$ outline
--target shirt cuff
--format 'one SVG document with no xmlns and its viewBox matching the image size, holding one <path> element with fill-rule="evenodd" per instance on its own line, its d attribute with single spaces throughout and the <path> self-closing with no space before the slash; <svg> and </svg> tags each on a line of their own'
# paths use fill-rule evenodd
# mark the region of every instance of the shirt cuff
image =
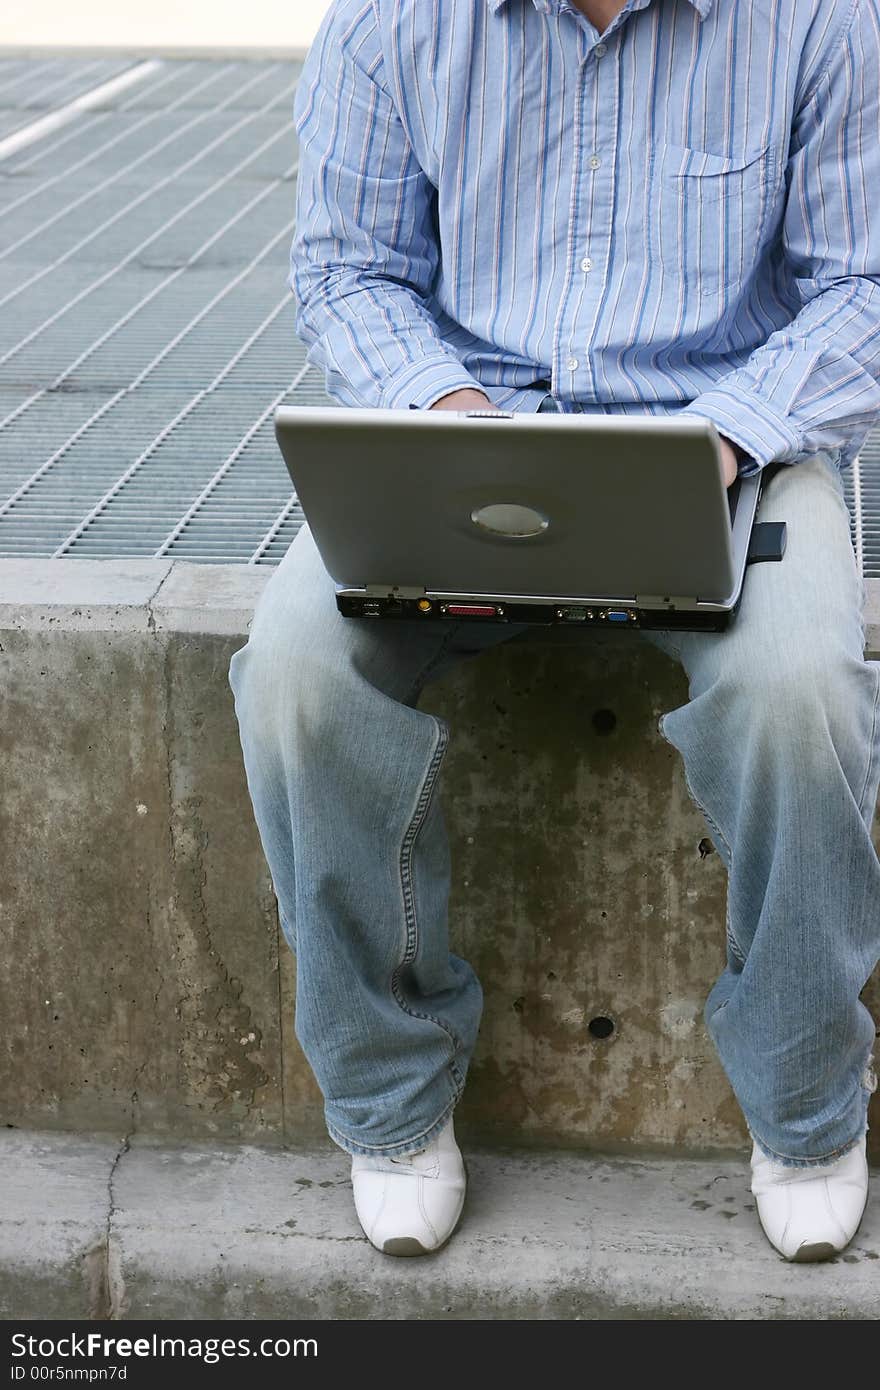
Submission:
<svg viewBox="0 0 880 1390">
<path fill-rule="evenodd" d="M 463 389 L 484 390 L 480 382 L 470 375 L 458 360 L 443 354 L 410 364 L 395 373 L 382 394 L 381 406 L 388 408 L 426 409 L 452 391 Z"/>
<path fill-rule="evenodd" d="M 739 461 L 738 476 L 751 476 L 773 460 L 791 462 L 803 451 L 801 438 L 789 421 L 759 395 L 718 386 L 703 394 L 678 413 L 709 419 L 720 433 L 744 450 L 748 457 Z"/>
</svg>

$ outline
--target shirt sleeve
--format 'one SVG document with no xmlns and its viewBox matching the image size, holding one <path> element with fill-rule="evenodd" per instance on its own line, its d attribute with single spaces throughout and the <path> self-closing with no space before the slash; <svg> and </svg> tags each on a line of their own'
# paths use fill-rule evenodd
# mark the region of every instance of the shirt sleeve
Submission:
<svg viewBox="0 0 880 1390">
<path fill-rule="evenodd" d="M 385 81 L 379 28 L 372 0 L 334 0 L 306 57 L 294 101 L 294 124 L 300 142 L 295 231 L 291 248 L 289 285 L 296 300 L 296 332 L 307 347 L 307 361 L 324 368 L 328 394 L 346 405 L 426 408 L 453 389 L 481 387 L 442 338 L 426 304 L 439 266 L 435 211 L 436 191 L 417 162 Z"/>
<path fill-rule="evenodd" d="M 723 377 L 681 412 L 708 418 L 749 456 L 739 467 L 741 477 L 756 472 L 773 459 L 789 463 L 823 450 L 840 451 L 839 467 L 852 461 L 880 414 L 880 15 L 875 0 L 850 0 L 842 30 L 837 29 L 795 118 L 790 149 L 781 249 L 788 278 L 802 306 L 788 326 L 774 333 L 740 368 Z"/>
</svg>

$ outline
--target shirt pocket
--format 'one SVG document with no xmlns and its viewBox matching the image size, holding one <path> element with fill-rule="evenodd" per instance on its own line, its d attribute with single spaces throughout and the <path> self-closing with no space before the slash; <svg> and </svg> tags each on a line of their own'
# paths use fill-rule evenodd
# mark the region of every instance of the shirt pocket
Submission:
<svg viewBox="0 0 880 1390">
<path fill-rule="evenodd" d="M 746 284 L 760 260 L 763 237 L 774 198 L 779 154 L 774 146 L 727 156 L 676 144 L 666 144 L 655 150 L 651 161 L 652 205 L 655 221 L 654 247 L 664 272 L 686 285 L 688 291 L 720 308 L 719 300 L 734 297 Z"/>
</svg>

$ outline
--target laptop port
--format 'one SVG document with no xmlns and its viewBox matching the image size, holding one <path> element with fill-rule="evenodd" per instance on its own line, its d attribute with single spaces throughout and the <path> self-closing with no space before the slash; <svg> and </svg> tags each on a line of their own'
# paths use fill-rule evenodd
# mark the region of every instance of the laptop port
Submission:
<svg viewBox="0 0 880 1390">
<path fill-rule="evenodd" d="M 381 616 L 381 606 L 379 602 L 364 602 L 362 611 L 364 616 Z"/>
<path fill-rule="evenodd" d="M 441 612 L 450 616 L 472 617 L 495 617 L 500 611 L 496 605 L 472 604 L 460 604 L 450 603 L 441 605 Z"/>
<path fill-rule="evenodd" d="M 557 619 L 567 622 L 576 622 L 585 621 L 594 617 L 593 611 L 582 607 L 566 607 L 556 609 L 556 615 Z"/>
<path fill-rule="evenodd" d="M 600 611 L 600 617 L 605 619 L 610 622 L 625 623 L 635 619 L 635 615 L 631 610 L 613 609 Z"/>
</svg>

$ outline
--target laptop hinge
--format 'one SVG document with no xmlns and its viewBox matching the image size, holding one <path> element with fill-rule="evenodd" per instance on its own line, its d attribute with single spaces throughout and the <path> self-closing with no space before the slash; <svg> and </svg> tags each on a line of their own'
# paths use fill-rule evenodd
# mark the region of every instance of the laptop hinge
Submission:
<svg viewBox="0 0 880 1390">
<path fill-rule="evenodd" d="M 698 606 L 698 599 L 694 596 L 669 595 L 663 596 L 636 594 L 635 599 L 636 605 L 647 609 L 669 610 L 682 609 L 692 609 Z"/>
<path fill-rule="evenodd" d="M 387 584 L 369 584 L 364 587 L 364 592 L 367 597 L 378 598 L 389 596 L 400 598 L 419 598 L 425 596 L 425 588 L 421 586 L 402 586 Z"/>
</svg>

